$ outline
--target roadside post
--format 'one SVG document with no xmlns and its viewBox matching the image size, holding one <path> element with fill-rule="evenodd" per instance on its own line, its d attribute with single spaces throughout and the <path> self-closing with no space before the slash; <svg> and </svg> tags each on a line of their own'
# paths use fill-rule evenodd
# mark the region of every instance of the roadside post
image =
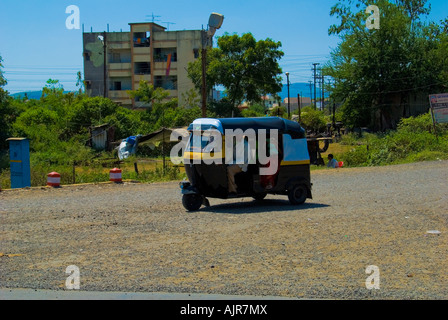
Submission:
<svg viewBox="0 0 448 320">
<path fill-rule="evenodd" d="M 29 139 L 25 138 L 10 138 L 5 141 L 9 141 L 10 151 L 10 160 L 11 182 L 11 189 L 20 188 L 31 187 L 30 159 L 29 144 Z"/>
<path fill-rule="evenodd" d="M 114 168 L 110 170 L 110 181 L 117 183 L 122 183 L 122 170 L 118 168 Z"/>
<path fill-rule="evenodd" d="M 58 173 L 56 172 L 52 172 L 47 175 L 47 186 L 48 186 L 56 188 L 60 187 L 61 177 L 62 176 Z"/>
</svg>

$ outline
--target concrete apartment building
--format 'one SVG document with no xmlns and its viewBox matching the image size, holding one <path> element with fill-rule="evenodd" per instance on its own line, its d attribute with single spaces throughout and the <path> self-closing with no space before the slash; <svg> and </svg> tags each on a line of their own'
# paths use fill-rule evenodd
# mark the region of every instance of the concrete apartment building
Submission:
<svg viewBox="0 0 448 320">
<path fill-rule="evenodd" d="M 130 23 L 130 32 L 83 32 L 84 77 L 86 82 L 86 92 L 91 96 L 105 96 L 116 102 L 128 107 L 140 108 L 148 106 L 137 99 L 131 99 L 127 91 L 138 89 L 140 80 L 147 81 L 170 92 L 170 97 L 177 97 L 181 104 L 182 94 L 195 87 L 187 75 L 187 69 L 188 63 L 193 61 L 199 57 L 202 46 L 202 30 L 166 31 L 166 27 L 150 22 L 145 23 Z"/>
</svg>

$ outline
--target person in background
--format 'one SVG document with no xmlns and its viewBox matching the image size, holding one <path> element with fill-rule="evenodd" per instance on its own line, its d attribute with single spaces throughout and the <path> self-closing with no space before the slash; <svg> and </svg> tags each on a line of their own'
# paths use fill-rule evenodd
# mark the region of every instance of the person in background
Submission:
<svg viewBox="0 0 448 320">
<path fill-rule="evenodd" d="M 339 164 L 337 160 L 335 159 L 334 158 L 333 154 L 329 154 L 328 157 L 328 161 L 329 161 L 327 165 L 327 167 L 332 168 L 338 168 L 339 166 Z"/>
</svg>

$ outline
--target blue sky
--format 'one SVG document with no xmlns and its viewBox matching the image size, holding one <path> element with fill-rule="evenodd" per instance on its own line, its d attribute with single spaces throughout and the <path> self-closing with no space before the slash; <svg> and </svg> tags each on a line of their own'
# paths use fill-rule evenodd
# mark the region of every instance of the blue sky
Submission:
<svg viewBox="0 0 448 320">
<path fill-rule="evenodd" d="M 105 31 L 108 23 L 111 31 L 129 31 L 128 23 L 151 21 L 148 16 L 155 15 L 156 23 L 166 26 L 168 21 L 170 30 L 199 29 L 206 26 L 210 12 L 218 12 L 225 16 L 223 27 L 216 32 L 217 37 L 225 32 L 240 34 L 250 32 L 258 39 L 270 38 L 276 41 L 281 41 L 285 56 L 280 62 L 282 70 L 290 72 L 290 82 L 307 82 L 312 79 L 312 62 L 323 63 L 328 59 L 331 49 L 337 47 L 338 37 L 328 35 L 328 27 L 337 20 L 329 16 L 331 6 L 338 0 L 321 0 L 317 1 L 301 0 L 225 0 L 221 1 L 211 0 L 168 1 L 136 0 L 121 1 L 115 0 L 39 0 L 0 0 L 0 55 L 3 59 L 5 77 L 8 81 L 6 88 L 10 93 L 26 91 L 40 90 L 49 78 L 60 80 L 66 90 L 75 90 L 76 73 L 83 70 L 82 49 L 82 30 L 67 30 L 65 23 L 68 16 L 65 12 L 68 5 L 77 5 L 80 10 L 80 20 L 86 31 Z M 448 0 L 430 0 L 432 11 L 429 19 L 437 22 L 448 15 Z"/>
</svg>

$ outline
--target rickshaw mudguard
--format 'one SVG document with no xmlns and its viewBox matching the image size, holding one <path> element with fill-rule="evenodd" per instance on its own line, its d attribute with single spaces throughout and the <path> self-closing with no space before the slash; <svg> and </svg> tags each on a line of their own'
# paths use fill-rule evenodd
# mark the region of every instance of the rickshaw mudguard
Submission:
<svg viewBox="0 0 448 320">
<path fill-rule="evenodd" d="M 312 187 L 312 183 L 307 179 L 303 177 L 296 177 L 289 179 L 285 186 L 285 190 L 290 190 L 295 186 L 293 185 L 301 184 L 305 185 L 307 189 L 307 198 L 312 199 L 312 190 L 311 192 Z"/>
<path fill-rule="evenodd" d="M 283 194 L 287 194 L 288 191 L 292 189 L 294 185 L 298 184 L 302 184 L 307 187 L 308 193 L 307 197 L 312 199 L 312 191 L 311 193 L 312 186 L 310 172 L 310 168 L 309 164 L 307 165 L 280 166 L 280 168 L 276 186 L 272 191 L 276 193 Z"/>
<path fill-rule="evenodd" d="M 191 185 L 191 183 L 187 181 L 181 181 L 179 185 L 181 189 L 181 193 L 184 194 L 200 194 L 199 190 L 195 187 Z"/>
<path fill-rule="evenodd" d="M 216 164 L 212 164 L 208 165 L 203 163 L 200 164 L 196 164 L 185 166 L 186 171 L 188 179 L 191 183 L 191 187 L 186 189 L 186 192 L 191 192 L 194 187 L 194 192 L 202 195 L 208 197 L 217 198 L 221 198 L 226 199 L 228 192 L 227 170 L 225 165 Z"/>
</svg>

